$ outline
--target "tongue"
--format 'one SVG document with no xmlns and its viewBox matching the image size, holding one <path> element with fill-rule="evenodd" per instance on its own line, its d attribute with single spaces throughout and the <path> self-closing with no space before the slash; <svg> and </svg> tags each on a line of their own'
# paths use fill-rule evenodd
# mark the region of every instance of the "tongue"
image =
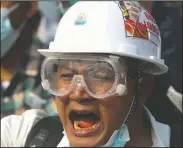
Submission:
<svg viewBox="0 0 183 148">
<path fill-rule="evenodd" d="M 95 123 L 96 122 L 90 119 L 81 119 L 83 120 L 78 120 L 78 124 L 80 128 L 88 128 L 94 125 Z"/>
</svg>

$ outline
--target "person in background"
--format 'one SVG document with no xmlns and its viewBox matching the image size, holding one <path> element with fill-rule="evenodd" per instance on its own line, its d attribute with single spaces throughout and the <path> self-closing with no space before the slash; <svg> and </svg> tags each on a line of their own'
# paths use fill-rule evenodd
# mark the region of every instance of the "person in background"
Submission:
<svg viewBox="0 0 183 148">
<path fill-rule="evenodd" d="M 51 115 L 56 115 L 55 106 L 51 96 L 48 92 L 43 90 L 40 84 L 40 64 L 43 59 L 43 57 L 37 52 L 37 48 L 47 48 L 49 40 L 45 37 L 49 36 L 47 32 L 47 28 L 46 21 L 48 17 L 44 12 L 41 4 L 35 1 L 20 2 L 16 1 L 1 1 L 1 118 L 10 114 L 21 114 L 26 110 L 32 108 L 41 108 L 47 111 Z M 56 11 L 56 9 L 53 9 L 49 11 Z M 51 33 L 54 34 L 54 32 Z"/>
<path fill-rule="evenodd" d="M 171 142 L 172 146 L 178 147 L 182 147 L 182 39 L 182 25 L 183 27 L 182 20 L 182 2 L 174 1 L 155 2 L 151 1 L 146 2 L 142 1 L 141 3 L 150 12 L 155 19 L 159 27 L 161 35 L 162 41 L 162 56 L 164 59 L 166 64 L 169 68 L 168 73 L 160 76 L 155 76 L 155 87 L 151 95 L 147 100 L 146 104 L 158 121 L 162 122 L 166 124 L 170 125 L 173 135 L 171 137 Z"/>
<path fill-rule="evenodd" d="M 122 1 L 119 3 L 125 7 L 123 8 L 127 10 L 125 11 L 127 11 L 129 15 L 129 19 L 130 19 L 135 22 L 138 22 L 139 20 L 139 18 L 141 10 L 141 6 L 138 2 L 132 1 Z"/>
<path fill-rule="evenodd" d="M 57 7 L 58 5 L 57 12 L 59 15 L 58 21 L 59 20 L 61 19 L 59 18 L 63 18 L 62 17 L 67 10 L 73 5 L 79 1 L 77 0 L 73 0 L 69 1 L 56 1 L 57 5 L 56 3 Z"/>
<path fill-rule="evenodd" d="M 140 14 L 142 10 L 142 8 L 140 4 L 138 2 L 134 1 L 120 1 L 120 6 L 123 13 L 123 14 L 125 21 L 125 27 L 127 31 L 128 29 L 127 34 L 127 36 L 136 37 L 147 39 L 149 38 L 148 35 L 148 29 L 146 24 L 141 20 L 140 19 Z"/>
</svg>

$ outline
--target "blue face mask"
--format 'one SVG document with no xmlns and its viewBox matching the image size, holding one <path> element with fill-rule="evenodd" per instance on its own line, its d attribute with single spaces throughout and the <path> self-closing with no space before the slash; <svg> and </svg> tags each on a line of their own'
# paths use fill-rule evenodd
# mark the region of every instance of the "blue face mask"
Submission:
<svg viewBox="0 0 183 148">
<path fill-rule="evenodd" d="M 109 140 L 103 147 L 124 147 L 126 143 L 130 140 L 128 129 L 126 125 L 124 123 L 119 130 L 115 130 L 113 134 Z"/>
<path fill-rule="evenodd" d="M 21 27 L 16 31 L 17 30 L 14 30 L 12 26 L 9 18 L 8 17 L 9 14 L 13 11 L 19 7 L 19 4 L 14 5 L 13 7 L 9 8 L 1 8 L 1 58 L 3 57 L 15 42 L 19 36 L 20 33 L 19 33 L 22 28 L 23 28 L 23 24 L 24 24 L 26 23 L 22 23 Z"/>
</svg>

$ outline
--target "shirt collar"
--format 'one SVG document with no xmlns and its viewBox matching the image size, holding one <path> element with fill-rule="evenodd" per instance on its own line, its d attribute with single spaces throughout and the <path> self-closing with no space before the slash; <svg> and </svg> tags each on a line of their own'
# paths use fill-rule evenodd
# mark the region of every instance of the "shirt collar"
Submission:
<svg viewBox="0 0 183 148">
<path fill-rule="evenodd" d="M 152 129 L 151 128 L 151 133 L 153 144 L 152 148 L 153 147 L 169 147 L 170 145 L 170 127 L 167 125 L 156 121 L 152 114 L 150 112 L 147 107 L 144 106 L 145 110 L 147 113 L 149 119 L 151 123 Z M 68 139 L 65 131 L 63 131 L 64 136 L 63 137 L 61 141 L 60 142 L 57 147 L 71 147 L 71 146 Z"/>
<path fill-rule="evenodd" d="M 146 112 L 151 123 L 152 128 L 151 129 L 151 133 L 153 144 L 152 148 L 153 147 L 169 147 L 170 145 L 170 127 L 167 125 L 159 122 L 155 120 L 155 119 L 148 109 L 146 109 L 148 108 L 144 106 L 144 108 Z"/>
<path fill-rule="evenodd" d="M 65 130 L 63 132 L 64 135 L 60 142 L 57 146 L 58 147 L 71 147 L 70 143 L 67 137 Z"/>
</svg>

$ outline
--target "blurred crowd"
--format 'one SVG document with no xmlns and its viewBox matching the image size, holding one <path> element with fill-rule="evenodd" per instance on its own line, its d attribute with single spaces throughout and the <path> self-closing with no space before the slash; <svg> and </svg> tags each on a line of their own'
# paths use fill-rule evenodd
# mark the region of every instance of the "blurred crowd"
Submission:
<svg viewBox="0 0 183 148">
<path fill-rule="evenodd" d="M 53 40 L 58 22 L 67 9 L 77 1 L 67 1 L 63 2 L 53 1 L 28 1 L 24 2 L 18 1 L 1 1 L 1 118 L 8 115 L 13 114 L 22 114 L 26 110 L 32 108 L 37 108 L 42 109 L 46 111 L 51 115 L 56 115 L 56 111 L 54 102 L 52 96 L 46 91 L 44 91 L 41 85 L 40 74 L 41 65 L 43 58 L 39 53 L 38 55 L 37 49 L 42 48 L 48 49 L 49 43 Z"/>
<path fill-rule="evenodd" d="M 53 96 L 42 88 L 40 76 L 41 65 L 43 58 L 36 50 L 40 48 L 48 48 L 50 43 L 54 38 L 57 25 L 60 19 L 70 6 L 77 2 L 77 0 L 71 1 L 28 1 L 24 2 L 18 1 L 1 1 L 1 118 L 10 114 L 21 114 L 26 110 L 32 108 L 37 108 L 45 110 L 51 115 L 57 115 L 53 97 Z M 141 3 L 152 15 L 155 19 L 160 29 L 162 40 L 162 56 L 170 71 L 166 74 L 161 76 L 155 77 L 154 87 L 154 91 L 148 100 L 147 105 L 150 110 L 159 121 L 172 125 L 179 125 L 182 121 L 181 114 L 183 106 L 179 107 L 182 102 L 182 97 L 174 98 L 175 103 L 172 103 L 172 101 L 167 95 L 168 91 L 172 90 L 181 95 L 182 93 L 182 2 L 166 1 L 157 2 L 153 1 L 142 1 Z"/>
<path fill-rule="evenodd" d="M 172 145 L 177 146 L 182 146 L 182 28 L 183 24 L 182 23 L 183 19 L 182 14 L 182 2 L 174 1 L 167 1 L 149 2 L 147 1 L 143 3 L 151 13 L 155 19 L 159 27 L 161 35 L 162 41 L 162 51 L 161 55 L 169 69 L 168 73 L 160 76 L 156 76 L 154 83 L 154 88 L 151 96 L 147 99 L 146 105 L 154 116 L 155 116 L 156 120 L 169 125 L 171 128 L 171 134 L 172 132 L 171 141 Z"/>
</svg>

